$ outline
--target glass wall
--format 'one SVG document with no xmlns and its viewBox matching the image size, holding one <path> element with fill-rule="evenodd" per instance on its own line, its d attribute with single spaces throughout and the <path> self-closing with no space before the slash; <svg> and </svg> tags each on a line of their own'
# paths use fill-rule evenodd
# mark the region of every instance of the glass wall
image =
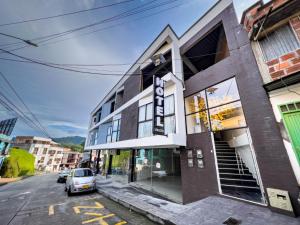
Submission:
<svg viewBox="0 0 300 225">
<path fill-rule="evenodd" d="M 139 122 L 138 129 L 138 136 L 139 138 L 152 136 L 153 110 L 153 105 L 154 104 L 150 103 L 139 107 L 139 115 L 138 124 Z M 175 125 L 175 112 L 174 99 L 174 95 L 171 95 L 164 98 L 164 113 L 165 134 L 175 133 L 176 132 Z"/>
<path fill-rule="evenodd" d="M 113 150 L 114 152 L 106 157 L 105 168 L 109 173 L 109 176 L 113 178 L 115 180 L 124 183 L 128 183 L 130 167 L 131 157 L 131 150 L 122 150 L 116 151 L 118 150 Z M 112 153 L 109 150 L 108 153 Z"/>
<path fill-rule="evenodd" d="M 177 202 L 182 202 L 181 183 L 180 155 L 175 149 L 174 149 L 141 149 L 137 151 L 135 168 L 136 176 L 136 184 L 156 193 L 165 196 L 165 197 Z"/>
<path fill-rule="evenodd" d="M 213 86 L 212 86 L 189 97 L 185 98 L 186 119 L 187 125 L 187 130 L 188 134 L 198 133 L 205 132 L 209 130 L 216 131 L 230 129 L 234 128 L 245 127 L 246 123 L 235 78 L 230 79 Z"/>
</svg>

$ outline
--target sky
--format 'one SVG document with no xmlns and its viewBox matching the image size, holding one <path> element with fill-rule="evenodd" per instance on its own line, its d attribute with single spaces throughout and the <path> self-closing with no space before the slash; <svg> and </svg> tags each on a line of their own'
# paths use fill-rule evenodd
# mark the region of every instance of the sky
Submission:
<svg viewBox="0 0 300 225">
<path fill-rule="evenodd" d="M 0 53 L 0 70 L 9 81 L 26 104 L 47 130 L 51 137 L 59 137 L 79 135 L 86 136 L 90 113 L 120 78 L 120 74 L 124 73 L 129 67 L 143 52 L 167 24 L 170 24 L 179 37 L 182 34 L 218 0 L 178 0 L 164 6 L 163 2 L 170 2 L 170 0 L 155 0 L 161 3 L 159 7 L 122 19 L 105 23 L 52 40 L 42 43 L 37 47 L 28 46 L 18 50 L 13 50 L 27 44 L 6 45 L 20 41 L 0 35 L 0 47 L 19 55 L 44 61 L 63 64 L 129 64 L 121 66 L 92 67 L 99 70 L 103 73 L 111 73 L 118 74 L 113 76 L 80 74 L 51 68 L 36 64 L 7 61 L 2 58 L 18 59 L 4 53 Z M 26 40 L 33 40 L 38 37 L 65 31 L 106 19 L 133 8 L 151 2 L 149 0 L 25 0 L 1 0 L 0 6 L 0 32 L 16 36 Z M 128 2 L 105 8 L 77 14 L 45 20 L 5 26 L 1 26 L 2 24 L 61 14 L 120 2 L 125 1 Z M 28 135 L 44 136 L 39 130 L 35 130 L 27 126 L 23 121 L 19 119 L 13 132 L 12 136 L 23 135 Z M 0 76 L 0 90 L 23 111 L 29 115 L 26 109 L 16 97 Z M 257 0 L 234 0 L 239 19 L 242 11 Z M 14 117 L 13 113 L 0 106 L 0 120 Z M 88 35 L 81 35 L 94 30 L 99 30 Z"/>
</svg>

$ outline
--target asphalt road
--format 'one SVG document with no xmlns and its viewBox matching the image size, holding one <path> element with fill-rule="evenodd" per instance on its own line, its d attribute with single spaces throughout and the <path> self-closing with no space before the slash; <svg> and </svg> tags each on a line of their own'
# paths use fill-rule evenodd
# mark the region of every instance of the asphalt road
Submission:
<svg viewBox="0 0 300 225">
<path fill-rule="evenodd" d="M 59 225 L 75 225 L 84 224 L 91 225 L 95 224 L 108 225 L 120 225 L 124 224 L 141 225 L 153 225 L 154 223 L 142 216 L 129 210 L 97 193 L 91 193 L 76 195 L 69 198 L 64 191 L 64 184 L 60 184 L 56 183 L 57 174 L 46 174 L 28 178 L 17 182 L 0 186 L 0 225 L 48 225 L 52 224 Z"/>
</svg>

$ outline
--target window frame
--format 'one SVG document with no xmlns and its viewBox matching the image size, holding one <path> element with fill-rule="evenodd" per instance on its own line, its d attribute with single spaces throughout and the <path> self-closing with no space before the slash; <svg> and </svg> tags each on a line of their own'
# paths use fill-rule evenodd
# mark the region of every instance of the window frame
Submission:
<svg viewBox="0 0 300 225">
<path fill-rule="evenodd" d="M 285 26 L 289 27 L 290 30 L 295 39 L 298 43 L 299 44 L 299 48 L 297 48 L 292 51 L 287 52 L 276 57 L 268 60 L 265 53 L 264 49 L 263 49 L 261 41 L 266 38 L 267 38 L 272 34 L 272 31 L 264 37 L 260 38 L 257 42 L 261 53 L 263 57 L 263 61 L 266 63 L 276 59 L 278 59 L 283 56 L 292 52 L 295 51 L 300 48 L 300 40 L 298 36 L 293 28 L 289 22 L 287 22 L 279 27 L 275 30 L 273 32 L 277 32 L 275 31 L 282 28 Z"/>
<path fill-rule="evenodd" d="M 188 135 L 193 134 L 199 134 L 198 132 L 196 133 L 188 133 L 187 120 L 187 116 L 188 116 L 202 112 L 206 111 L 207 112 L 208 122 L 208 132 L 216 132 L 212 130 L 210 110 L 216 108 L 226 105 L 232 104 L 233 103 L 240 102 L 242 110 L 245 120 L 245 126 L 232 128 L 222 129 L 222 131 L 237 129 L 242 128 L 248 128 L 247 123 L 243 108 L 243 106 L 240 95 L 240 91 L 237 82 L 236 81 L 237 88 L 238 93 L 239 95 L 239 99 L 221 104 L 220 105 L 216 105 L 212 107 L 209 107 L 208 103 L 207 90 L 209 88 L 217 85 L 227 81 L 231 79 L 235 79 L 235 82 L 237 77 L 233 76 L 226 79 L 212 85 L 208 86 L 201 90 L 193 93 L 189 95 L 184 97 L 184 100 L 189 97 L 195 95 L 200 92 L 204 91 L 205 95 L 205 102 L 206 108 L 192 113 L 186 114 L 186 106 L 185 109 L 185 117 L 186 131 Z M 207 132 L 205 131 L 203 132 L 199 132 L 202 133 Z"/>
<path fill-rule="evenodd" d="M 151 119 L 147 119 L 147 111 L 148 105 L 152 105 L 152 112 L 151 112 L 153 115 L 153 103 L 152 101 L 150 102 L 145 104 L 138 107 L 138 121 L 137 132 L 137 136 L 138 138 L 142 138 L 145 136 L 141 137 L 139 135 L 139 130 L 140 124 L 150 122 L 152 122 L 152 127 L 153 125 L 153 116 L 151 116 Z M 164 101 L 165 103 L 165 99 L 168 98 L 172 97 L 173 98 L 173 102 L 174 106 L 173 109 L 173 113 L 165 114 L 165 109 L 164 112 L 164 120 L 167 117 L 172 117 L 173 115 L 176 122 L 175 103 L 175 97 L 173 93 L 167 96 L 164 96 Z M 143 108 L 141 107 L 145 107 L 145 113 L 144 117 L 145 119 L 140 121 L 140 108 Z M 175 124 L 174 133 L 176 133 L 176 123 Z M 147 137 L 146 135 L 145 137 Z"/>
<path fill-rule="evenodd" d="M 121 118 L 117 118 L 119 119 L 116 119 L 111 122 L 111 127 L 110 125 L 107 129 L 106 138 L 106 143 L 111 143 L 118 142 L 119 140 L 120 134 Z M 117 121 L 117 128 L 118 129 L 114 130 L 114 122 Z M 113 140 L 113 134 L 116 133 L 116 140 Z"/>
</svg>

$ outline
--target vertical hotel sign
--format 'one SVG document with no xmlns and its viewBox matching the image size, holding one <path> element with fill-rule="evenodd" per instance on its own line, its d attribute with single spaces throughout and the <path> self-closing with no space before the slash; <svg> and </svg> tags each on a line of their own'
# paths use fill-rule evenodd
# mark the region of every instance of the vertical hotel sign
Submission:
<svg viewBox="0 0 300 225">
<path fill-rule="evenodd" d="M 164 80 L 161 79 L 161 78 L 154 75 L 153 76 L 153 135 L 164 135 Z"/>
</svg>

